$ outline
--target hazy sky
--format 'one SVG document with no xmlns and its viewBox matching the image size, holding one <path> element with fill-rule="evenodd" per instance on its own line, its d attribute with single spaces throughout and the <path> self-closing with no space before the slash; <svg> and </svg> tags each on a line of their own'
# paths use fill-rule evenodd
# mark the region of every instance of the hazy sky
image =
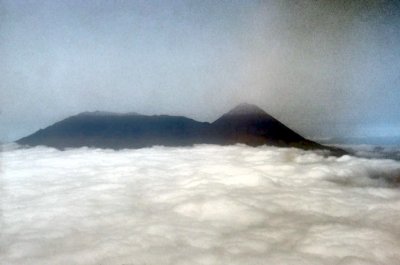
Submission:
<svg viewBox="0 0 400 265">
<path fill-rule="evenodd" d="M 310 1 L 219 1 L 151 1 L 147 0 L 139 1 L 34 1 L 0 0 L 0 140 L 9 141 L 26 135 L 66 117 L 84 111 L 100 110 L 122 112 L 134 111 L 145 114 L 176 114 L 188 116 L 203 121 L 211 121 L 241 102 L 255 103 L 290 127 L 306 136 L 314 137 L 380 135 L 400 135 L 400 6 L 397 1 Z"/>
</svg>

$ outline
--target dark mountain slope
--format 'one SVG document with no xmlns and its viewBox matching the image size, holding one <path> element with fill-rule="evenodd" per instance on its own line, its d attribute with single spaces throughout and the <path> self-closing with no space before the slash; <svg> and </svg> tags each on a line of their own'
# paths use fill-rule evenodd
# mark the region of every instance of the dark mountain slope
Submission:
<svg viewBox="0 0 400 265">
<path fill-rule="evenodd" d="M 304 138 L 281 123 L 256 106 L 248 104 L 241 104 L 222 116 L 213 123 L 199 122 L 185 117 L 164 115 L 156 116 L 139 115 L 135 113 L 121 114 L 102 112 L 86 112 L 66 119 L 17 141 L 19 144 L 32 146 L 43 145 L 59 148 L 88 146 L 93 147 L 118 149 L 125 148 L 138 148 L 156 145 L 175 146 L 184 146 L 203 143 L 224 145 L 240 143 L 256 146 L 265 144 L 290 147 L 299 147 L 305 149 L 328 149 L 339 155 L 341 150 L 323 146 Z"/>
<path fill-rule="evenodd" d="M 201 123 L 184 117 L 163 115 L 159 116 L 149 116 L 134 114 L 125 114 L 127 115 L 94 112 L 92 113 L 84 113 L 70 117 L 47 128 L 17 141 L 19 144 L 34 145 L 45 145 L 59 148 L 84 146 L 106 148 L 137 148 L 155 145 L 181 146 L 204 142 L 203 136 L 209 125 L 208 123 Z"/>
<path fill-rule="evenodd" d="M 214 129 L 220 137 L 220 141 L 223 141 L 227 144 L 231 144 L 239 142 L 254 146 L 265 144 L 268 144 L 282 146 L 295 146 L 310 149 L 314 149 L 323 148 L 323 146 L 308 140 L 296 133 L 255 105 L 247 104 L 241 104 L 236 107 L 212 123 Z"/>
</svg>

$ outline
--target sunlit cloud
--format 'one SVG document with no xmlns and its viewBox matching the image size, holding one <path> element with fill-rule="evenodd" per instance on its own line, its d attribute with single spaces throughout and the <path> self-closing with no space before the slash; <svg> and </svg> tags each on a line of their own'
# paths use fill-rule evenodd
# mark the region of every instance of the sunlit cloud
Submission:
<svg viewBox="0 0 400 265">
<path fill-rule="evenodd" d="M 400 214 L 398 184 L 400 172 L 400 163 L 392 160 L 370 160 L 348 156 L 328 157 L 319 152 L 309 152 L 291 148 L 228 146 L 203 145 L 194 147 L 180 148 L 159 147 L 119 151 L 83 148 L 64 151 L 41 147 L 26 149 L 5 148 L 2 154 L 3 170 L 1 177 L 0 210 L 2 262 L 6 264 L 240 264 L 353 264 L 397 264 L 400 259 L 399 248 Z"/>
</svg>

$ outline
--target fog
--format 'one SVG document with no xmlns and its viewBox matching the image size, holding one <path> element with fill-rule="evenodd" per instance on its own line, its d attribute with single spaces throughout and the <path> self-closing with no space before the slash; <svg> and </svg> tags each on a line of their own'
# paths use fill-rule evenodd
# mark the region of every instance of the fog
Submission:
<svg viewBox="0 0 400 265">
<path fill-rule="evenodd" d="M 399 111 L 400 91 L 399 86 L 400 50 L 399 5 L 397 1 L 285 1 L 58 1 L 34 1 L 0 0 L 0 127 L 0 141 L 12 141 L 76 113 L 97 110 L 151 114 L 179 114 L 203 121 L 212 121 L 241 101 L 256 104 L 301 134 L 311 137 L 358 136 L 397 136 L 400 128 Z"/>
<path fill-rule="evenodd" d="M 1 264 L 266 264 L 400 264 L 400 194 L 399 189 L 400 161 L 368 159 L 349 156 L 331 157 L 323 151 L 315 152 L 291 148 L 262 147 L 254 148 L 242 145 L 226 146 L 201 145 L 196 147 L 176 148 L 158 147 L 119 151 L 83 148 L 64 151 L 42 147 L 26 149 L 6 146 L 2 152 L 3 171 L 1 175 L 0 234 Z"/>
</svg>

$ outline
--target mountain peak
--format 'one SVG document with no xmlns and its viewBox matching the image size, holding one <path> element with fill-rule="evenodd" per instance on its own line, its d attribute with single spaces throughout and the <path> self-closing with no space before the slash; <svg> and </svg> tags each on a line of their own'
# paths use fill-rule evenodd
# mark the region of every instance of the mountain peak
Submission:
<svg viewBox="0 0 400 265">
<path fill-rule="evenodd" d="M 241 103 L 228 112 L 227 115 L 244 115 L 255 114 L 260 115 L 260 114 L 264 115 L 267 114 L 266 112 L 257 106 L 252 104 L 245 103 Z"/>
</svg>

